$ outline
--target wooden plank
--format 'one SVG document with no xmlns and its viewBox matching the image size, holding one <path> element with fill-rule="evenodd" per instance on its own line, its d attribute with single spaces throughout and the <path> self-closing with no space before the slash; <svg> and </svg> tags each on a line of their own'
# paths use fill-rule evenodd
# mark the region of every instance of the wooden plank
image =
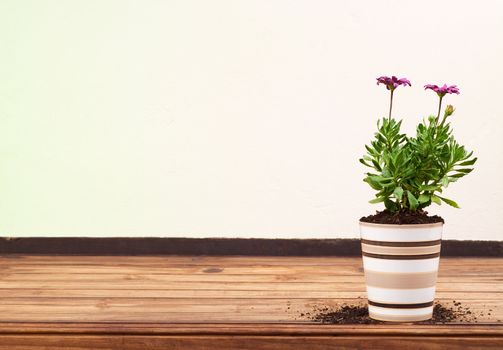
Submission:
<svg viewBox="0 0 503 350">
<path fill-rule="evenodd" d="M 258 299 L 251 303 L 246 299 L 203 299 L 197 300 L 186 298 L 148 298 L 144 299 L 116 298 L 39 298 L 35 300 L 24 298 L 7 298 L 2 301 L 0 308 L 1 321 L 5 322 L 22 321 L 42 321 L 50 315 L 51 321 L 70 321 L 76 312 L 80 321 L 93 322 L 107 322 L 120 320 L 129 321 L 134 320 L 148 322 L 154 321 L 159 322 L 229 322 L 252 321 L 286 322 L 299 321 L 309 322 L 308 318 L 299 316 L 303 313 L 310 312 L 318 306 L 336 307 L 342 303 L 363 304 L 363 300 L 347 299 Z M 476 316 L 478 322 L 496 322 L 503 319 L 503 301 L 499 300 L 481 301 L 469 301 L 459 300 L 465 305 L 469 305 L 471 312 Z"/>
<path fill-rule="evenodd" d="M 162 335 L 234 335 L 294 336 L 338 336 L 345 335 L 374 336 L 393 336 L 418 335 L 445 336 L 446 334 L 460 336 L 502 336 L 503 324 L 445 324 L 436 325 L 414 324 L 407 323 L 398 325 L 394 324 L 360 325 L 340 325 L 305 323 L 236 323 L 166 323 L 144 322 L 140 323 L 126 322 L 93 323 L 89 322 L 64 322 L 22 323 L 0 323 L 0 334 L 63 334 L 67 333 L 78 334 L 133 334 L 148 335 L 153 334 Z"/>
<path fill-rule="evenodd" d="M 0 350 L 15 350 L 46 349 L 57 350 L 61 349 L 86 350 L 90 349 L 99 350 L 136 350 L 179 349 L 204 350 L 217 348 L 221 350 L 239 349 L 244 350 L 282 350 L 286 349 L 293 350 L 368 349 L 381 350 L 398 349 L 441 350 L 464 349 L 470 348 L 477 349 L 501 349 L 503 338 L 499 337 L 454 337 L 450 336 L 438 337 L 366 337 L 338 336 L 340 337 L 252 336 L 147 336 L 115 335 L 104 336 L 60 335 L 56 336 L 42 335 L 21 336 L 16 334 L 0 337 Z"/>
<path fill-rule="evenodd" d="M 69 273 L 65 272 L 61 272 L 20 274 L 12 273 L 0 273 L 0 282 L 4 282 L 0 288 L 8 288 L 12 285 L 32 282 L 35 283 L 48 282 L 61 283 L 73 281 L 80 283 L 92 282 L 99 283 L 113 282 L 134 284 L 135 282 L 142 281 L 148 283 L 159 284 L 183 282 L 228 283 L 235 283 L 239 282 L 244 283 L 294 283 L 298 282 L 307 283 L 339 283 L 341 282 L 361 285 L 365 281 L 362 271 L 360 275 L 343 275 L 327 271 L 325 274 L 321 273 L 314 273 L 262 274 L 222 274 L 218 273 L 204 274 L 174 274 L 166 273 L 152 274 L 146 273 L 124 274 L 120 273 L 98 274 L 94 275 L 90 273 L 81 274 L 77 272 L 73 273 Z M 475 283 L 500 286 L 503 284 L 503 277 L 496 276 L 474 275 L 445 275 L 445 272 L 438 276 L 438 283 L 453 284 L 458 284 Z"/>
<path fill-rule="evenodd" d="M 223 259 L 216 257 L 212 260 L 207 257 L 192 262 L 185 257 L 181 260 L 170 257 L 160 261 L 158 257 L 152 257 L 153 261 L 149 265 L 145 257 L 130 257 L 132 261 L 119 256 L 116 260 L 105 259 L 101 262 L 99 257 L 89 257 L 90 261 L 82 260 L 83 257 L 76 257 L 76 261 L 55 257 L 55 261 L 47 260 L 45 256 L 42 260 L 34 259 L 0 259 L 0 273 L 4 274 L 43 273 L 49 274 L 62 272 L 83 274 L 87 273 L 96 275 L 100 274 L 121 272 L 127 274 L 206 274 L 210 271 L 220 269 L 220 274 L 240 275 L 244 273 L 251 274 L 293 274 L 307 272 L 314 274 L 333 273 L 340 275 L 349 275 L 362 276 L 361 260 L 357 258 L 333 258 L 303 258 L 297 263 L 293 263 L 291 259 L 287 260 L 280 258 L 275 262 L 268 258 L 264 258 L 265 262 L 255 258 L 243 261 L 229 258 Z M 497 267 L 501 265 L 500 260 L 494 258 L 466 259 L 467 261 L 454 258 L 442 258 L 440 276 L 480 276 L 503 279 L 503 271 Z M 317 266 L 323 268 L 312 269 Z"/>
<path fill-rule="evenodd" d="M 278 279 L 312 278 L 321 279 L 333 278 L 337 276 L 344 277 L 349 280 L 358 281 L 363 278 L 363 270 L 358 266 L 348 267 L 335 266 L 301 267 L 296 268 L 282 267 L 255 267 L 225 268 L 217 266 L 210 266 L 197 268 L 179 268 L 175 269 L 170 267 L 159 268 L 137 267 L 108 267 L 76 266 L 34 267 L 0 267 L 0 278 L 5 279 L 20 280 L 28 278 L 32 275 L 43 275 L 56 280 L 58 276 L 73 275 L 78 275 L 85 279 L 87 274 L 97 278 L 113 278 L 121 277 L 131 279 L 140 275 L 144 278 L 166 278 L 164 276 L 176 276 L 172 278 L 188 278 L 193 275 L 202 278 L 213 278 L 203 276 L 221 276 L 215 278 L 223 278 L 223 276 L 231 276 L 237 278 L 244 278 L 248 277 L 260 279 L 274 276 Z M 491 282 L 503 282 L 503 272 L 498 270 L 491 273 L 491 267 L 486 267 L 482 273 L 482 267 L 478 269 L 467 266 L 462 269 L 456 270 L 441 267 L 438 277 L 447 281 L 456 281 L 460 277 Z"/>
<path fill-rule="evenodd" d="M 345 283 L 325 282 L 327 283 L 293 282 L 257 283 L 249 282 L 197 282 L 199 281 L 170 283 L 162 284 L 154 281 L 144 281 L 139 280 L 134 281 L 110 283 L 108 289 L 111 290 L 123 289 L 136 290 L 151 289 L 174 290 L 213 290 L 216 296 L 220 290 L 266 291 L 303 291 L 307 292 L 314 290 L 330 292 L 360 292 L 364 290 L 361 284 L 353 283 Z M 503 285 L 496 283 L 445 283 L 439 282 L 436 287 L 443 292 L 474 292 L 499 293 L 503 292 Z M 23 288 L 43 289 L 47 288 L 60 289 L 74 288 L 77 282 L 70 280 L 65 281 L 51 282 L 26 281 L 18 282 L 0 281 L 0 288 L 8 288 L 12 289 Z M 98 288 L 104 284 L 89 282 L 79 282 L 79 288 L 83 290 Z"/>
<path fill-rule="evenodd" d="M 243 256 L 163 256 L 76 256 L 54 255 L 49 256 L 45 255 L 4 255 L 0 257 L 1 265 L 10 263 L 17 266 L 22 265 L 64 265 L 127 266 L 146 266 L 151 267 L 181 264 L 185 266 L 217 265 L 234 266 L 328 266 L 335 264 L 339 266 L 361 264 L 361 259 L 358 257 L 295 257 L 291 256 L 287 257 Z M 475 267 L 480 266 L 501 266 L 501 258 L 489 257 L 442 257 L 440 261 L 441 266 L 444 264 L 450 268 L 455 268 L 466 265 Z"/>
<path fill-rule="evenodd" d="M 210 264 L 224 264 L 230 266 L 243 265 L 247 266 L 256 264 L 261 265 L 287 266 L 292 265 L 298 266 L 307 265 L 329 265 L 335 262 L 353 265 L 355 262 L 355 257 L 310 257 L 280 256 L 276 257 L 264 256 L 178 256 L 174 255 L 164 256 L 121 256 L 65 255 L 0 255 L 0 262 L 14 261 L 18 264 L 41 264 L 43 263 L 51 265 L 57 263 L 94 265 L 92 264 L 125 265 L 133 265 L 156 266 L 170 264 L 194 265 L 194 266 Z M 490 260 L 494 258 L 480 258 Z M 471 260 L 478 260 L 471 258 L 467 258 Z"/>
<path fill-rule="evenodd" d="M 20 298 L 30 298 L 47 297 L 56 298 L 60 297 L 65 298 L 87 297 L 96 298 L 183 298 L 206 299 L 215 299 L 214 290 L 181 290 L 159 289 L 106 289 L 104 285 L 97 289 L 80 289 L 77 285 L 69 289 L 63 288 L 56 289 L 52 288 L 6 288 L 0 289 L 0 298 L 12 297 L 13 294 Z M 363 299 L 367 296 L 364 290 L 356 291 L 337 291 L 333 289 L 325 291 L 310 290 L 308 291 L 302 290 L 298 291 L 294 290 L 281 291 L 259 290 L 221 290 L 219 293 L 219 299 L 233 299 L 237 298 L 250 299 L 299 299 L 314 298 L 323 299 Z M 483 292 L 447 291 L 438 291 L 435 299 L 443 301 L 462 300 L 466 301 L 475 300 L 499 300 L 503 299 L 503 292 L 493 292 L 489 293 Z"/>
</svg>

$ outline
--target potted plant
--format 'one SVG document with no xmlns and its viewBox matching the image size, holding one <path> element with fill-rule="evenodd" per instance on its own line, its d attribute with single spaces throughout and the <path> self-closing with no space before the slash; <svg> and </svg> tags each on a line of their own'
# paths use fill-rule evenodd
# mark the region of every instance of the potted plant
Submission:
<svg viewBox="0 0 503 350">
<path fill-rule="evenodd" d="M 454 139 L 449 120 L 455 109 L 449 104 L 442 113 L 442 101 L 447 94 L 460 94 L 456 86 L 425 85 L 425 89 L 433 90 L 439 96 L 438 113 L 429 117 L 418 124 L 415 136 L 409 137 L 401 132 L 401 122 L 392 118 L 393 94 L 399 86 L 411 86 L 409 79 L 383 76 L 377 79 L 377 84 L 383 84 L 390 93 L 389 117 L 379 119 L 374 139 L 366 148 L 367 152 L 359 161 L 371 170 L 365 176 L 364 181 L 377 193 L 370 203 L 383 203 L 386 209 L 360 219 L 361 243 L 370 317 L 378 320 L 404 322 L 426 320 L 432 317 L 435 289 L 440 253 L 442 229 L 444 221 L 441 217 L 429 215 L 424 209 L 433 203 L 438 204 L 445 203 L 458 209 L 458 203 L 444 197 L 443 191 L 450 183 L 455 182 L 472 171 L 471 167 L 477 159 Z"/>
</svg>

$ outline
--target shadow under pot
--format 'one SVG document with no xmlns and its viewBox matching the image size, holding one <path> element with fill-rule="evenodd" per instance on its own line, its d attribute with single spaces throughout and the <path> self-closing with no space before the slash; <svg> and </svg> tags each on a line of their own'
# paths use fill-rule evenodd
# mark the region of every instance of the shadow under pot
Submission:
<svg viewBox="0 0 503 350">
<path fill-rule="evenodd" d="M 363 262 L 368 300 L 369 317 L 378 320 L 396 322 L 409 322 L 429 320 L 432 316 L 440 254 L 443 223 L 398 225 L 366 223 L 360 221 L 360 230 Z"/>
</svg>

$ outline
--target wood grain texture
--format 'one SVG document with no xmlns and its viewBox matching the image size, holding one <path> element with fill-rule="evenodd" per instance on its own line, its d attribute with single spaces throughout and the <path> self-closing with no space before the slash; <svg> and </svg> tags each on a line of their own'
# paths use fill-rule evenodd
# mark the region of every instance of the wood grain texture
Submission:
<svg viewBox="0 0 503 350">
<path fill-rule="evenodd" d="M 335 307 L 344 303 L 365 303 L 365 285 L 360 257 L 282 257 L 136 256 L 0 256 L 0 350 L 5 349 L 155 349 L 369 349 L 413 348 L 422 349 L 458 349 L 462 348 L 503 349 L 503 258 L 441 258 L 437 299 L 444 303 L 460 302 L 479 316 L 477 322 L 442 325 L 392 324 L 378 325 L 323 325 L 314 323 L 300 315 L 318 306 Z"/>
<path fill-rule="evenodd" d="M 81 350 L 114 350 L 118 349 L 127 350 L 167 350 L 174 349 L 206 350 L 210 349 L 229 350 L 260 350 L 303 350 L 308 349 L 313 350 L 368 349 L 379 350 L 402 349 L 435 350 L 476 349 L 485 349 L 500 350 L 502 338 L 492 337 L 466 337 L 462 338 L 449 336 L 443 337 L 405 337 L 345 336 L 335 337 L 325 336 L 311 337 L 259 336 L 135 336 L 126 335 L 94 336 L 69 335 L 51 336 L 46 335 L 25 337 L 8 335 L 0 338 L 0 350 L 30 350 L 43 349 L 60 350 L 64 349 Z"/>
</svg>

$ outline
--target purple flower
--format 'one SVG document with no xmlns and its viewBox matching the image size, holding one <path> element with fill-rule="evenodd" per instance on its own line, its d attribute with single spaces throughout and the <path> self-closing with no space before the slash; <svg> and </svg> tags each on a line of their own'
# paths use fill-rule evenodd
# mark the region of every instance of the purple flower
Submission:
<svg viewBox="0 0 503 350">
<path fill-rule="evenodd" d="M 407 86 L 405 85 L 411 86 L 411 84 L 409 80 L 405 78 L 398 79 L 396 76 L 389 77 L 385 76 L 380 76 L 382 77 L 377 78 L 377 85 L 382 84 L 386 85 L 387 89 L 392 91 L 396 89 L 398 86 L 402 85 Z"/>
<path fill-rule="evenodd" d="M 446 95 L 447 94 L 451 94 L 455 93 L 456 94 L 460 94 L 459 89 L 456 85 L 448 86 L 445 83 L 444 85 L 440 87 L 436 85 L 428 84 L 424 86 L 424 89 L 430 89 L 437 93 L 439 95 L 438 96 L 442 97 Z"/>
</svg>

